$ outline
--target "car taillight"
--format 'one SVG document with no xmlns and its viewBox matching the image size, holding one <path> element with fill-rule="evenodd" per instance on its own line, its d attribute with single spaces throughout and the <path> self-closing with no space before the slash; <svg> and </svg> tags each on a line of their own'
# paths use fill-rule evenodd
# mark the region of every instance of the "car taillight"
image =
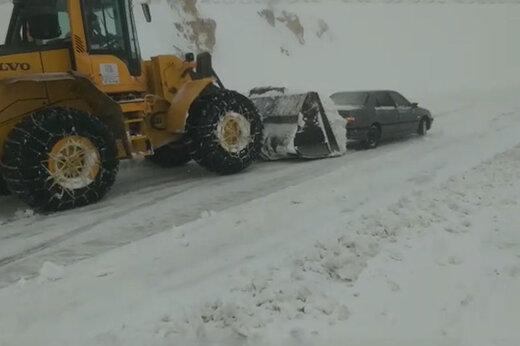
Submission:
<svg viewBox="0 0 520 346">
<path fill-rule="evenodd" d="M 351 116 L 348 116 L 346 117 L 347 125 L 352 125 L 356 123 L 357 119 L 355 117 Z"/>
</svg>

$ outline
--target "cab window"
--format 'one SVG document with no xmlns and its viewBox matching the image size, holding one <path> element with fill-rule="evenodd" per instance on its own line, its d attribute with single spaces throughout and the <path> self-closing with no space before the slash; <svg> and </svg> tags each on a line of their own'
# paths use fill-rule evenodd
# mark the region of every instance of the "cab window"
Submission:
<svg viewBox="0 0 520 346">
<path fill-rule="evenodd" d="M 5 42 L 5 46 L 11 47 L 52 46 L 64 42 L 70 41 L 70 24 L 66 0 L 56 0 L 56 6 L 32 5 L 21 3 L 15 5 L 13 9 L 11 21 Z"/>
<path fill-rule="evenodd" d="M 139 48 L 133 15 L 131 2 L 120 0 L 83 0 L 84 25 L 90 54 L 103 54 L 116 56 L 126 64 L 131 75 L 138 76 L 141 74 L 141 65 Z"/>
<path fill-rule="evenodd" d="M 394 102 L 390 96 L 387 92 L 377 92 L 376 94 L 375 92 L 376 100 L 376 107 L 395 107 L 395 106 Z"/>
<path fill-rule="evenodd" d="M 411 105 L 409 101 L 403 96 L 400 94 L 396 92 L 391 92 L 391 96 L 397 107 L 410 107 Z"/>
<path fill-rule="evenodd" d="M 116 0 L 90 0 L 85 2 L 86 6 L 85 17 L 85 23 L 87 38 L 89 45 L 90 51 L 95 52 L 107 52 L 126 51 L 124 32 L 123 9 L 120 5 L 120 2 Z"/>
<path fill-rule="evenodd" d="M 7 41 L 7 37 L 8 23 L 3 23 L 3 25 L 0 25 L 0 45 L 3 46 Z M 7 13 L 13 13 L 13 9 L 14 5 L 13 6 L 12 2 L 7 2 L 9 3 L 2 4 L 2 10 L 6 12 Z"/>
</svg>

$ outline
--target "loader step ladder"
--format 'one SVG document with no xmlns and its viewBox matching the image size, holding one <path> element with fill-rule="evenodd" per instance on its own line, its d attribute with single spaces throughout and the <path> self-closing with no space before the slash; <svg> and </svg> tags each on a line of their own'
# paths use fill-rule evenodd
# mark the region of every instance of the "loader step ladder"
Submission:
<svg viewBox="0 0 520 346">
<path fill-rule="evenodd" d="M 133 118 L 125 119 L 125 130 L 127 134 L 129 143 L 131 147 L 131 151 L 146 156 L 153 154 L 153 151 L 150 139 L 145 135 L 142 134 L 146 132 L 143 130 L 145 125 L 144 119 L 139 117 L 140 118 Z"/>
</svg>

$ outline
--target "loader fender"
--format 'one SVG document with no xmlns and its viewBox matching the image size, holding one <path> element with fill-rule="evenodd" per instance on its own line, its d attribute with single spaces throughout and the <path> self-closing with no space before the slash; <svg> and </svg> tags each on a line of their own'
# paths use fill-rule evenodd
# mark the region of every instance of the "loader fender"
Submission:
<svg viewBox="0 0 520 346">
<path fill-rule="evenodd" d="M 190 81 L 184 84 L 179 90 L 174 97 L 167 113 L 166 128 L 168 132 L 179 134 L 184 133 L 188 114 L 192 103 L 210 86 L 214 83 L 214 78 L 205 78 L 202 79 Z"/>
<path fill-rule="evenodd" d="M 108 127 L 116 138 L 125 141 L 126 137 L 124 131 L 123 115 L 120 106 L 106 94 L 101 91 L 85 76 L 76 72 L 67 73 L 45 73 L 33 74 L 4 80 L 0 82 L 0 90 L 15 90 L 14 94 L 6 95 L 11 101 L 0 110 L 0 158 L 3 153 L 3 141 L 12 128 L 27 115 L 44 108 L 56 106 L 64 106 L 74 108 L 94 114 Z M 39 90 L 42 89 L 41 95 L 38 99 L 32 93 L 20 92 L 20 90 Z"/>
</svg>

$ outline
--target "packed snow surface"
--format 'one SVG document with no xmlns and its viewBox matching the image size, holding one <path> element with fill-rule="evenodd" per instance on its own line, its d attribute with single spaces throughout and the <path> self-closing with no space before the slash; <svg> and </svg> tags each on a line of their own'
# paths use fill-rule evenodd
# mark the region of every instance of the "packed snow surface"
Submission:
<svg viewBox="0 0 520 346">
<path fill-rule="evenodd" d="M 160 172 L 146 162 L 126 165 L 112 194 L 98 205 L 53 215 L 33 215 L 11 197 L 2 199 L 0 255 L 0 305 L 5 313 L 0 314 L 0 345 L 338 345 L 516 345 L 520 340 L 518 328 L 520 301 L 515 298 L 520 287 L 520 209 L 518 202 L 520 195 L 520 102 L 514 89 L 487 96 L 448 98 L 429 104 L 437 118 L 429 136 L 392 142 L 372 151 L 353 151 L 340 158 L 306 162 L 259 163 L 242 175 L 215 178 L 194 165 Z"/>
</svg>

